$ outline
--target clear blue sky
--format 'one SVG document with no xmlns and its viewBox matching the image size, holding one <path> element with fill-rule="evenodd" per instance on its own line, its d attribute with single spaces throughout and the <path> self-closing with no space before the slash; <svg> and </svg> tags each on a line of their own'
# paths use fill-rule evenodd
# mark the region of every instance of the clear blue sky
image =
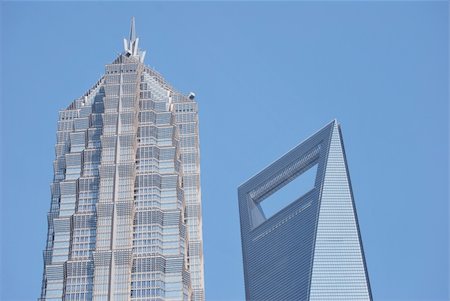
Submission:
<svg viewBox="0 0 450 301">
<path fill-rule="evenodd" d="M 181 91 L 196 93 L 200 109 L 201 150 L 206 294 L 209 300 L 244 300 L 244 292 L 236 187 L 334 118 L 341 122 L 371 283 L 375 300 L 447 300 L 449 287 L 448 174 L 449 161 L 448 50 L 448 2 L 437 2 L 340 2 L 231 2 L 113 3 L 2 2 L 1 72 L 1 121 L 2 130 L 1 245 L 1 300 L 37 300 L 40 290 L 47 222 L 46 214 L 49 208 L 57 113 L 94 84 L 104 71 L 104 65 L 112 61 L 122 49 L 122 39 L 128 35 L 130 16 L 135 16 L 141 47 L 147 50 L 146 63 L 161 72 L 165 78 Z"/>
</svg>

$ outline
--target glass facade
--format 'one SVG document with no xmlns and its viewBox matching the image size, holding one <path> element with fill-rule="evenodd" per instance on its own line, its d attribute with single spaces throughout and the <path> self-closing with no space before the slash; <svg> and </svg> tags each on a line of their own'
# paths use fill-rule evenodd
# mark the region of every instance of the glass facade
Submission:
<svg viewBox="0 0 450 301">
<path fill-rule="evenodd" d="M 143 64 L 145 53 L 138 48 L 138 40 L 135 36 L 133 19 L 129 42 L 125 40 L 125 50 L 113 63 L 106 65 L 104 76 L 83 96 L 59 113 L 54 174 L 54 180 L 51 186 L 52 199 L 48 220 L 48 236 L 45 250 L 41 300 L 204 300 L 203 259 L 197 105 L 192 94 L 188 97 L 176 91 L 157 73 Z"/>
<path fill-rule="evenodd" d="M 345 155 L 340 127 L 336 120 L 322 129 L 242 185 L 238 188 L 246 299 L 251 300 L 372 300 L 370 287 Z M 288 200 L 289 204 L 274 214 L 263 211 L 267 207 L 262 204 L 273 199 L 272 195 L 281 195 L 277 192 L 291 185 L 300 185 L 294 180 L 311 171 L 315 173 L 313 186 Z"/>
</svg>

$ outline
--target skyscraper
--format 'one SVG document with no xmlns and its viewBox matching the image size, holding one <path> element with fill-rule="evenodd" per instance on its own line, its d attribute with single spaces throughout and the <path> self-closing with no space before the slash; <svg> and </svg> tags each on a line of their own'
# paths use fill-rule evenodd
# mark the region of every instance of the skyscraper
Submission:
<svg viewBox="0 0 450 301">
<path fill-rule="evenodd" d="M 348 170 L 340 127 L 337 121 L 333 121 L 242 185 L 238 189 L 246 296 L 246 300 L 372 300 L 371 293 Z M 271 211 L 265 209 L 265 203 L 278 202 L 284 204 L 287 200 L 292 202 L 270 216 Z M 283 194 L 283 190 L 289 190 L 289 195 Z M 310 177 L 303 178 L 308 173 Z"/>
<path fill-rule="evenodd" d="M 176 91 L 155 71 L 143 64 L 145 53 L 138 48 L 139 39 L 135 34 L 134 18 L 132 21 L 130 39 L 124 41 L 124 52 L 105 68 L 105 74 L 84 96 L 74 101 L 65 109 L 59 112 L 53 182 L 51 186 L 51 206 L 48 216 L 48 234 L 44 257 L 44 267 L 41 296 L 40 300 L 204 300 L 204 295 L 199 156 L 197 106 L 192 93 L 186 96 Z"/>
</svg>

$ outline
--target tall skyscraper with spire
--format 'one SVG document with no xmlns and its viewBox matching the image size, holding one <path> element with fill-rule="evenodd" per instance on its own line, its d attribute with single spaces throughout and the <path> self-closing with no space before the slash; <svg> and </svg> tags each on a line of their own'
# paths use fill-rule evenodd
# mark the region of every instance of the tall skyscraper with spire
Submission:
<svg viewBox="0 0 450 301">
<path fill-rule="evenodd" d="M 87 93 L 59 113 L 54 165 L 54 178 L 51 187 L 51 206 L 48 215 L 48 236 L 45 250 L 41 300 L 204 300 L 202 229 L 197 105 L 193 93 L 186 96 L 176 91 L 155 71 L 144 65 L 145 52 L 140 50 L 133 17 L 129 41 L 124 39 L 124 52 L 105 68 L 105 73 Z"/>
</svg>

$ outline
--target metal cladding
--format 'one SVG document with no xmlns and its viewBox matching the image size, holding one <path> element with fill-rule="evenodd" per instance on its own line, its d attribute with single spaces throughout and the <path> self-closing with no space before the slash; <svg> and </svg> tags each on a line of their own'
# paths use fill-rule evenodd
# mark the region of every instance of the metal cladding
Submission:
<svg viewBox="0 0 450 301">
<path fill-rule="evenodd" d="M 84 96 L 76 100 L 59 113 L 53 183 L 51 185 L 52 200 L 48 220 L 48 234 L 44 257 L 44 270 L 40 300 L 204 300 L 203 260 L 197 102 L 176 91 L 157 73 L 143 64 L 144 52 L 139 50 L 133 18 L 130 39 L 125 44 L 125 51 L 105 67 L 105 74 Z"/>
<path fill-rule="evenodd" d="M 246 300 L 372 300 L 371 293 L 347 165 L 340 127 L 336 120 L 332 122 L 239 187 L 238 191 L 241 227 Z M 262 203 L 313 167 L 317 168 L 313 186 L 306 193 L 295 196 L 291 203 L 270 217 L 264 211 Z"/>
</svg>

